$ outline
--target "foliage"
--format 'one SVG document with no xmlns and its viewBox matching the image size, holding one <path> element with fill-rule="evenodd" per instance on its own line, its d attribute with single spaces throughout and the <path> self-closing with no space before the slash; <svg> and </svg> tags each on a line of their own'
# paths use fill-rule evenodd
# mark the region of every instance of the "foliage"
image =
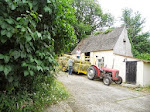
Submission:
<svg viewBox="0 0 150 112">
<path fill-rule="evenodd" d="M 69 94 L 66 91 L 64 87 L 60 82 L 56 81 L 53 77 L 49 76 L 39 76 L 35 78 L 33 82 L 34 84 L 33 89 L 34 87 L 35 91 L 33 94 L 30 94 L 26 91 L 20 91 L 15 94 L 10 93 L 7 91 L 0 92 L 1 97 L 0 98 L 0 108 L 1 112 L 3 112 L 7 110 L 7 112 L 39 112 L 43 111 L 46 107 L 47 106 L 53 103 L 55 103 L 63 99 L 65 99 L 67 98 Z"/>
<path fill-rule="evenodd" d="M 134 56 L 137 57 L 142 57 L 137 55 L 148 55 L 145 53 L 150 53 L 150 43 L 148 39 L 150 37 L 150 33 L 149 32 L 145 32 L 141 31 L 143 30 L 143 24 L 145 23 L 145 19 L 142 19 L 141 14 L 138 12 L 137 12 L 133 14 L 133 11 L 130 9 L 124 9 L 123 12 L 122 19 L 128 30 L 128 36 L 132 45 L 132 51 Z M 144 56 L 143 58 L 145 59 Z"/>
<path fill-rule="evenodd" d="M 42 22 L 38 24 L 38 29 L 41 30 L 45 30 L 45 29 L 49 31 L 51 35 L 51 36 L 54 40 L 54 47 L 55 53 L 59 54 L 60 53 L 69 51 L 70 47 L 73 46 L 76 41 L 76 37 L 74 33 L 74 29 L 72 25 L 73 24 L 76 22 L 76 17 L 75 17 L 73 8 L 71 6 L 71 0 L 47 0 L 47 3 L 46 0 L 40 0 L 36 6 L 37 7 L 37 11 L 38 13 L 43 15 L 41 21 Z M 36 1 L 37 3 L 37 0 L 33 0 Z"/>
<path fill-rule="evenodd" d="M 46 87 L 43 85 L 45 81 L 43 78 L 48 77 L 53 75 L 51 71 L 55 70 L 54 66 L 58 65 L 57 64 L 55 58 L 56 58 L 55 53 L 59 53 L 63 51 L 67 51 L 72 44 L 76 41 L 76 37 L 74 34 L 74 30 L 71 24 L 76 21 L 75 17 L 73 14 L 73 10 L 69 4 L 69 0 L 38 0 L 40 1 L 34 0 L 21 0 L 23 1 L 17 0 L 1 0 L 0 3 L 1 7 L 0 8 L 0 64 L 0 94 L 1 103 L 0 110 L 5 111 L 14 111 L 17 101 L 19 106 L 19 102 L 29 101 L 32 100 L 35 104 L 41 101 L 41 106 L 45 101 L 41 100 L 50 94 L 46 94 L 43 96 L 44 92 L 50 92 L 49 90 L 45 91 Z M 35 83 L 35 81 L 39 77 L 41 78 L 39 84 Z M 36 87 L 40 87 L 37 90 Z M 35 92 L 38 95 L 34 95 Z M 47 84 L 51 82 L 47 82 Z M 50 79 L 53 80 L 53 78 Z"/>
<path fill-rule="evenodd" d="M 93 33 L 94 35 L 105 34 L 106 34 L 112 31 L 114 28 L 108 28 L 107 30 L 103 31 L 97 31 Z"/>
<path fill-rule="evenodd" d="M 97 31 L 92 34 L 97 35 L 104 33 L 100 31 Z"/>
<path fill-rule="evenodd" d="M 106 34 L 112 31 L 113 29 L 114 28 L 110 28 L 105 31 L 102 33 Z"/>
<path fill-rule="evenodd" d="M 98 28 L 101 29 L 104 27 L 108 27 L 112 25 L 113 23 L 113 18 L 110 14 L 106 13 L 103 13 L 103 12 L 100 6 L 96 0 L 73 0 L 72 6 L 75 10 L 75 15 L 77 19 L 77 23 L 75 25 L 74 23 L 75 32 L 77 36 L 77 37 L 80 41 L 83 37 L 84 39 L 86 35 L 90 35 L 94 30 Z"/>
<path fill-rule="evenodd" d="M 150 54 L 139 54 L 138 53 L 137 58 L 141 59 L 148 60 L 150 61 Z"/>
</svg>

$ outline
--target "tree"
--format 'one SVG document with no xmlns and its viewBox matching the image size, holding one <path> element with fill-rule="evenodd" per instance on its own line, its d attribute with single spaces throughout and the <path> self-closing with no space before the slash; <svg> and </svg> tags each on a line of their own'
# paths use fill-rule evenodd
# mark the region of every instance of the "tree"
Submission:
<svg viewBox="0 0 150 112">
<path fill-rule="evenodd" d="M 123 11 L 122 20 L 126 26 L 126 27 L 128 30 L 128 36 L 132 45 L 132 49 L 133 47 L 132 51 L 134 56 L 137 56 L 142 53 L 150 53 L 150 42 L 148 40 L 149 36 L 150 38 L 150 34 L 149 32 L 145 32 L 141 31 L 143 30 L 143 24 L 145 23 L 145 19 L 142 19 L 141 14 L 139 12 L 133 13 L 134 12 L 130 9 L 124 9 Z"/>
<path fill-rule="evenodd" d="M 49 91 L 44 88 L 47 84 L 51 86 L 53 79 L 46 81 L 49 76 L 53 77 L 52 71 L 54 71 L 57 64 L 55 59 L 56 57 L 55 53 L 60 53 L 68 50 L 69 47 L 76 41 L 76 37 L 74 33 L 74 30 L 71 24 L 76 21 L 71 4 L 70 0 L 10 0 L 0 0 L 0 49 L 0 103 L 0 110 L 9 112 L 10 111 L 21 111 L 23 110 L 18 110 L 25 101 L 29 101 L 31 99 L 36 102 L 36 100 L 46 103 L 49 94 L 45 94 Z M 43 91 L 41 95 L 40 93 L 42 89 L 47 91 Z M 37 106 L 38 110 L 40 108 Z M 46 100 L 43 99 L 46 98 Z"/>
<path fill-rule="evenodd" d="M 107 13 L 103 13 L 103 12 L 100 6 L 97 2 L 96 0 L 73 0 L 72 6 L 75 10 L 75 15 L 77 19 L 77 23 L 75 25 L 74 23 L 75 32 L 77 36 L 77 38 L 81 40 L 83 38 L 87 36 L 85 35 L 90 35 L 93 31 L 97 29 L 97 28 L 102 29 L 102 28 L 107 26 L 108 27 L 112 25 L 113 23 L 113 19 L 111 15 Z"/>
<path fill-rule="evenodd" d="M 38 8 L 37 11 L 38 13 L 43 15 L 42 20 L 41 18 L 41 23 L 38 25 L 38 29 L 43 30 L 46 28 L 50 32 L 51 36 L 54 40 L 54 47 L 55 53 L 60 54 L 58 53 L 69 51 L 70 47 L 73 46 L 76 41 L 76 35 L 74 33 L 74 29 L 72 25 L 73 24 L 76 22 L 76 17 L 75 17 L 73 8 L 71 6 L 72 1 L 70 0 L 47 0 L 48 2 L 41 0 L 41 2 L 37 2 L 39 3 L 35 6 Z M 42 26 L 40 24 L 43 23 Z"/>
</svg>

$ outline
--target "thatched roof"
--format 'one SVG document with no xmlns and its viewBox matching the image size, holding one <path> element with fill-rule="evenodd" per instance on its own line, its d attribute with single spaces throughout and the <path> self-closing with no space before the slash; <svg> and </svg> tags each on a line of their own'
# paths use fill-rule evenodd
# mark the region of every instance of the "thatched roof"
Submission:
<svg viewBox="0 0 150 112">
<path fill-rule="evenodd" d="M 123 32 L 124 27 L 118 27 L 120 28 L 116 28 L 110 32 L 106 34 L 92 35 L 91 36 L 80 41 L 80 42 L 72 52 L 72 54 L 75 54 L 77 49 L 78 49 L 78 47 L 80 48 L 81 52 L 84 52 L 82 53 L 87 52 L 97 51 L 108 50 L 112 50 L 114 47 L 118 39 L 121 34 L 122 30 Z"/>
</svg>

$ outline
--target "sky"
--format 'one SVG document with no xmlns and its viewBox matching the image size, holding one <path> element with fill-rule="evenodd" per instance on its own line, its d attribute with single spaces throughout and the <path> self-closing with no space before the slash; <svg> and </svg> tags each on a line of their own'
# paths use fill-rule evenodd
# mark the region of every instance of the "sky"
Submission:
<svg viewBox="0 0 150 112">
<path fill-rule="evenodd" d="M 113 15 L 115 19 L 115 23 L 114 26 L 119 27 L 121 25 L 120 18 L 121 18 L 123 9 L 128 8 L 130 8 L 134 11 L 132 12 L 136 12 L 138 11 L 141 15 L 142 18 L 144 19 L 144 18 L 146 19 L 145 22 L 143 30 L 144 32 L 146 31 L 150 31 L 150 0 L 98 0 L 99 3 L 101 7 L 104 12 L 108 12 L 112 14 Z"/>
</svg>

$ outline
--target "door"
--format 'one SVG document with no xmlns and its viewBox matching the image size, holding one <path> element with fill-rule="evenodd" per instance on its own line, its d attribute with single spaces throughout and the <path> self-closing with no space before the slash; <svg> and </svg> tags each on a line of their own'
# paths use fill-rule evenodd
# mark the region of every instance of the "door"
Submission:
<svg viewBox="0 0 150 112">
<path fill-rule="evenodd" d="M 136 79 L 137 65 L 137 61 L 127 61 L 126 64 L 126 81 L 127 83 L 136 84 Z"/>
</svg>

